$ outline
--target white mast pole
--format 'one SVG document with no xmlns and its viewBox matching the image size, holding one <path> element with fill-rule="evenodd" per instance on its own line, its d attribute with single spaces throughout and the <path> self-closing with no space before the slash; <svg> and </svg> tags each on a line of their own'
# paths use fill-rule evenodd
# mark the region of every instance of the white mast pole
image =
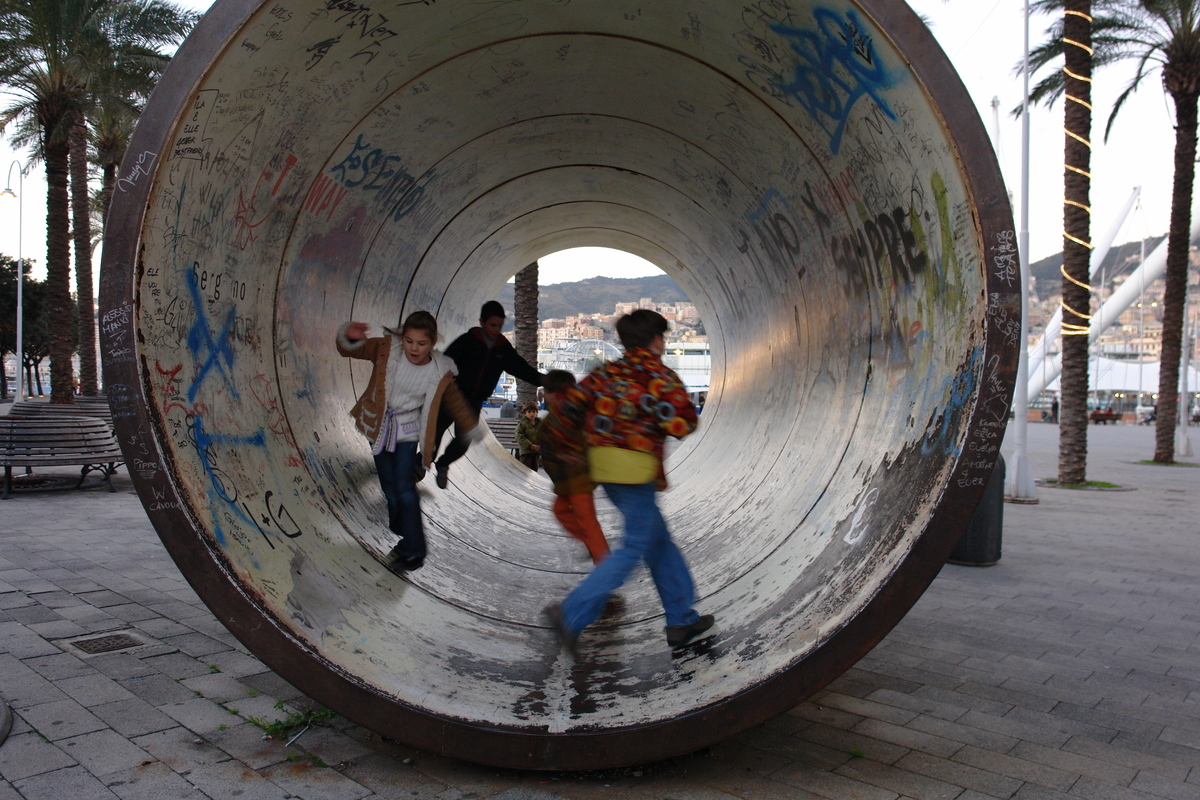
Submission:
<svg viewBox="0 0 1200 800">
<path fill-rule="evenodd" d="M 1188 327 L 1186 293 L 1183 320 L 1183 344 L 1181 362 L 1180 408 L 1177 417 L 1177 423 L 1175 449 L 1175 456 L 1192 456 L 1193 452 L 1187 428 L 1191 411 L 1191 404 L 1189 394 L 1189 384 L 1190 354 L 1192 345 Z"/>
<path fill-rule="evenodd" d="M 1006 501 L 1032 504 L 1039 502 L 1027 452 L 1029 381 L 1028 325 L 1029 297 L 1029 191 L 1030 156 L 1029 87 L 1029 1 L 1024 2 L 1024 99 L 1022 111 L 1021 216 L 1019 242 L 1021 293 L 1021 337 L 1015 398 L 1015 450 L 1006 475 Z"/>
</svg>

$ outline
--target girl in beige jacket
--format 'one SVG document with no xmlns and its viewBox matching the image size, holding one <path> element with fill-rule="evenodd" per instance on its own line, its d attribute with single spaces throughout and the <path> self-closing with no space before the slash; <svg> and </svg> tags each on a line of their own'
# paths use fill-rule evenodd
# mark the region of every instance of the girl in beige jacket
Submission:
<svg viewBox="0 0 1200 800">
<path fill-rule="evenodd" d="M 436 451 L 436 424 L 440 408 L 453 416 L 459 432 L 465 432 L 467 440 L 478 439 L 482 431 L 454 380 L 456 369 L 453 362 L 434 349 L 437 339 L 437 323 L 428 311 L 411 313 L 398 331 L 384 328 L 384 336 L 368 338 L 366 323 L 348 322 L 339 329 L 336 344 L 340 355 L 372 361 L 373 369 L 368 384 L 350 413 L 360 431 L 370 440 L 379 479 L 387 502 L 390 530 L 401 539 L 388 555 L 390 568 L 410 571 L 422 567 L 427 552 L 416 482 L 422 477 Z M 418 462 L 418 444 L 423 457 Z"/>
</svg>

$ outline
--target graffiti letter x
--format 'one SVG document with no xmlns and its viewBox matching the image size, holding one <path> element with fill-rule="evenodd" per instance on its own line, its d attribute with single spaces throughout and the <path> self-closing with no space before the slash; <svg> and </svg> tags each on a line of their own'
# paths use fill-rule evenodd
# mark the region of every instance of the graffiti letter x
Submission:
<svg viewBox="0 0 1200 800">
<path fill-rule="evenodd" d="M 234 356 L 231 344 L 231 334 L 235 318 L 235 309 L 231 308 L 226 321 L 220 333 L 214 338 L 205 311 L 205 303 L 199 292 L 198 280 L 194 270 L 187 270 L 186 277 L 192 300 L 197 316 L 196 322 L 189 331 L 187 343 L 194 358 L 199 359 L 202 349 L 207 349 L 208 356 L 197 372 L 196 376 L 188 391 L 189 404 L 194 401 L 199 387 L 211 369 L 216 368 L 235 399 L 240 399 L 225 370 L 233 364 Z"/>
</svg>

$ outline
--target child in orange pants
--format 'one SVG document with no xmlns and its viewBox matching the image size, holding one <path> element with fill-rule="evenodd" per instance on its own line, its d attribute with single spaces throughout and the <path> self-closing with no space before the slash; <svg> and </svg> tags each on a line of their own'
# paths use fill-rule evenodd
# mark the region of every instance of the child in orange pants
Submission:
<svg viewBox="0 0 1200 800">
<path fill-rule="evenodd" d="M 609 547 L 596 516 L 593 495 L 595 484 L 590 477 L 583 432 L 586 399 L 571 373 L 561 370 L 553 370 L 545 374 L 543 385 L 548 413 L 536 430 L 543 466 L 553 483 L 556 496 L 553 508 L 555 516 L 570 535 L 585 545 L 595 565 L 609 555 Z"/>
</svg>

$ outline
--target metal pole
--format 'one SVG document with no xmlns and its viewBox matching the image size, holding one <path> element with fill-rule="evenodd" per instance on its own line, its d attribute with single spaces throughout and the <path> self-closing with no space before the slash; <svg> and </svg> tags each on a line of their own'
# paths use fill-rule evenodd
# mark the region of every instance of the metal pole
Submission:
<svg viewBox="0 0 1200 800">
<path fill-rule="evenodd" d="M 993 114 L 994 147 L 998 158 L 1001 156 L 1001 137 L 1000 139 L 1001 132 L 999 112 L 1000 101 L 998 96 L 994 96 L 991 102 L 991 106 Z M 1010 202 L 1011 200 L 1011 190 L 1010 193 Z"/>
<path fill-rule="evenodd" d="M 1145 238 L 1143 237 L 1141 245 L 1141 263 L 1138 268 L 1139 282 L 1138 308 L 1139 312 L 1138 355 L 1139 377 L 1139 404 L 1141 404 L 1143 389 L 1143 372 L 1145 348 L 1144 329 L 1145 277 Z M 1156 402 L 1150 405 L 1156 416 Z"/>
<path fill-rule="evenodd" d="M 24 271 L 23 254 L 23 179 L 26 167 L 22 166 L 18 170 L 18 260 L 17 289 L 16 344 L 19 376 L 18 377 L 18 400 L 24 400 L 27 395 L 26 391 L 27 387 L 24 382 L 23 357 L 23 275 Z"/>
<path fill-rule="evenodd" d="M 1095 376 L 1093 384 L 1096 388 L 1096 406 L 1097 410 L 1101 410 L 1100 401 L 1100 391 L 1099 387 L 1100 377 L 1102 346 L 1100 342 L 1098 333 L 1095 342 L 1089 342 L 1089 346 L 1094 346 L 1095 350 Z M 1097 313 L 1104 305 L 1104 299 L 1105 271 L 1102 267 L 1096 294 L 1097 300 Z M 1111 409 L 1112 405 L 1111 389 L 1109 392 L 1107 407 Z"/>
<path fill-rule="evenodd" d="M 1191 409 L 1189 394 L 1189 379 L 1191 340 L 1188 329 L 1187 320 L 1187 296 L 1185 292 L 1185 302 L 1183 318 L 1184 322 L 1182 335 L 1183 343 L 1181 362 L 1180 402 L 1180 410 L 1177 416 L 1177 423 L 1175 449 L 1175 456 L 1192 456 L 1193 452 L 1187 428 Z"/>
<path fill-rule="evenodd" d="M 23 346 L 23 247 L 22 243 L 23 229 L 23 178 L 27 168 L 15 159 L 10 165 L 7 178 L 7 186 L 3 193 L 15 197 L 18 201 L 18 257 L 16 281 L 17 287 L 17 299 L 15 337 L 17 392 L 17 401 L 23 400 L 26 396 L 24 391 Z M 14 166 L 18 166 L 18 191 L 14 194 L 11 189 L 11 173 Z"/>
<path fill-rule="evenodd" d="M 1029 83 L 1029 2 L 1026 0 L 1024 8 L 1024 100 L 1022 108 L 1021 225 L 1019 245 L 1021 290 L 1021 342 L 1019 352 L 1017 384 L 1015 395 L 1015 449 L 1011 466 L 1007 474 L 1006 501 L 1031 504 L 1039 502 L 1027 452 L 1029 381 L 1028 325 L 1029 291 L 1029 186 L 1030 160 Z"/>
</svg>

